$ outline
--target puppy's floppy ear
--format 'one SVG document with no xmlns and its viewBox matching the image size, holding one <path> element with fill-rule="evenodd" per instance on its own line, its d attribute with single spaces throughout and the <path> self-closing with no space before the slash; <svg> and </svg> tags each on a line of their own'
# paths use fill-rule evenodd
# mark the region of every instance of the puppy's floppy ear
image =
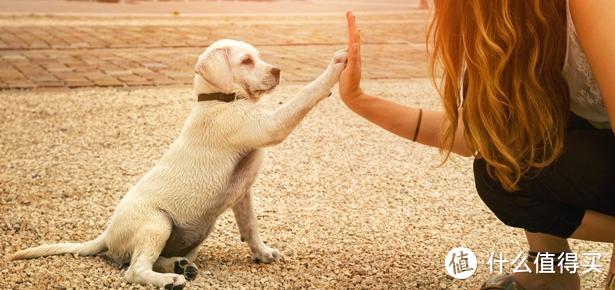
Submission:
<svg viewBox="0 0 615 290">
<path fill-rule="evenodd" d="M 198 60 L 195 71 L 199 73 L 205 80 L 223 92 L 228 92 L 232 90 L 233 78 L 229 57 L 229 50 L 228 46 L 223 48 L 218 48 L 214 49 Z"/>
</svg>

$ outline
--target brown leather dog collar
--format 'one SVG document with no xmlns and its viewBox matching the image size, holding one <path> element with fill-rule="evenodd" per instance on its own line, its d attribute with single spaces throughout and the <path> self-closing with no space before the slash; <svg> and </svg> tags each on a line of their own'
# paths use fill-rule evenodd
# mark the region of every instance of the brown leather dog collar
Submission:
<svg viewBox="0 0 615 290">
<path fill-rule="evenodd" d="M 226 102 L 231 102 L 235 100 L 237 95 L 233 94 L 227 94 L 218 92 L 218 93 L 199 94 L 197 100 L 198 102 L 216 100 Z"/>
</svg>

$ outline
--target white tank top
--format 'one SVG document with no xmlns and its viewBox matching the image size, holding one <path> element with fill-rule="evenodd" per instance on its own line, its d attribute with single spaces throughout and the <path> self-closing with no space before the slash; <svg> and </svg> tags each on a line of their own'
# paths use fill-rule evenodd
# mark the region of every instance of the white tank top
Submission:
<svg viewBox="0 0 615 290">
<path fill-rule="evenodd" d="M 574 113 L 590 122 L 595 128 L 607 129 L 611 128 L 602 96 L 593 75 L 590 64 L 579 42 L 574 24 L 571 15 L 569 5 L 569 0 L 567 0 L 566 11 L 567 9 L 567 46 L 565 62 L 562 70 L 562 74 L 568 85 L 570 97 L 570 110 Z"/>
</svg>

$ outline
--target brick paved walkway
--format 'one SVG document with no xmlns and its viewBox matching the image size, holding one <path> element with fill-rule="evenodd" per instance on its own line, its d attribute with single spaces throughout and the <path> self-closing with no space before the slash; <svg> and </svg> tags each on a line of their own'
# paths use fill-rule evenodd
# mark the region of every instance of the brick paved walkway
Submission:
<svg viewBox="0 0 615 290">
<path fill-rule="evenodd" d="M 339 16 L 305 16 L 285 16 L 261 21 L 257 18 L 241 17 L 208 18 L 204 21 L 187 20 L 182 18 L 149 19 L 106 18 L 97 17 L 90 19 L 42 19 L 25 16 L 0 19 L 0 23 L 9 23 L 0 27 L 0 88 L 119 86 L 159 86 L 191 83 L 194 61 L 201 51 L 214 40 L 222 38 L 233 38 L 247 41 L 259 48 L 267 61 L 282 68 L 284 79 L 288 81 L 304 81 L 312 79 L 326 64 L 333 52 L 345 46 L 345 27 Z M 366 16 L 362 30 L 364 46 L 363 53 L 365 70 L 364 77 L 373 79 L 425 77 L 427 72 L 424 38 L 427 23 L 424 14 L 407 14 Z"/>
</svg>

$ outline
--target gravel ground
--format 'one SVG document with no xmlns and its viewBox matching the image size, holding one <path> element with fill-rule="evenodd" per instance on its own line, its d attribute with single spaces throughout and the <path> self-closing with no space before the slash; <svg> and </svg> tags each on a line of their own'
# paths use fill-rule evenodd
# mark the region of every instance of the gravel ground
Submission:
<svg viewBox="0 0 615 290">
<path fill-rule="evenodd" d="M 335 94 L 318 106 L 286 141 L 270 150 L 268 160 L 254 190 L 261 235 L 285 254 L 286 261 L 268 265 L 252 263 L 246 244 L 242 244 L 232 215 L 229 211 L 219 219 L 216 229 L 203 245 L 196 263 L 201 271 L 197 279 L 189 284 L 189 288 L 348 288 L 465 289 L 477 286 L 490 275 L 486 262 L 490 252 L 502 253 L 510 259 L 526 249 L 523 231 L 502 225 L 479 199 L 475 191 L 472 174 L 472 159 L 455 156 L 442 167 L 435 168 L 441 158 L 437 150 L 406 141 L 375 127 L 347 110 Z M 159 158 L 178 133 L 194 101 L 189 88 L 89 89 L 63 91 L 0 91 L 0 289 L 75 288 L 79 289 L 122 288 L 148 288 L 123 282 L 120 268 L 101 257 L 56 256 L 24 261 L 7 262 L 5 257 L 15 250 L 48 242 L 89 240 L 101 232 L 120 198 Z M 402 103 L 436 109 L 440 105 L 428 80 L 365 82 L 365 91 L 389 97 Z M 474 250 L 479 260 L 478 273 L 466 280 L 454 280 L 445 274 L 444 258 L 450 248 L 464 246 Z M 610 245 L 573 241 L 573 249 L 579 252 L 597 252 L 610 255 Z M 290 97 L 299 86 L 288 84 L 281 87 L 265 102 L 275 104 Z M 581 274 L 585 290 L 601 285 L 604 274 Z M 604 257 L 600 262 L 605 268 L 608 262 Z"/>
</svg>

